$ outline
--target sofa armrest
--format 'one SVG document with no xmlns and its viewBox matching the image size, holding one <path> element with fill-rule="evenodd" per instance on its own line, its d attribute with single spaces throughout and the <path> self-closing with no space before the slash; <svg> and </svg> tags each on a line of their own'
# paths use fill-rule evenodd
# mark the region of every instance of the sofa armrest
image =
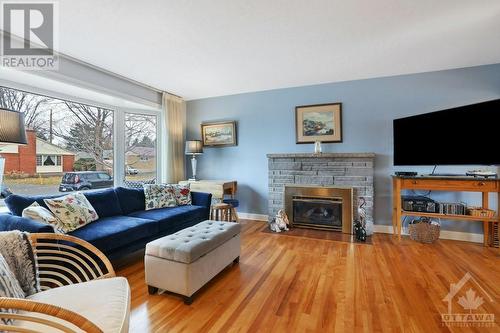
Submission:
<svg viewBox="0 0 500 333">
<path fill-rule="evenodd" d="M 18 230 L 27 232 L 32 233 L 54 233 L 54 229 L 49 225 L 33 220 L 9 214 L 0 214 L 0 231 L 5 231 Z"/>
<path fill-rule="evenodd" d="M 201 206 L 202 206 L 208 209 L 210 208 L 212 199 L 212 195 L 211 193 L 197 192 L 191 192 L 192 201 L 192 205 Z"/>
</svg>

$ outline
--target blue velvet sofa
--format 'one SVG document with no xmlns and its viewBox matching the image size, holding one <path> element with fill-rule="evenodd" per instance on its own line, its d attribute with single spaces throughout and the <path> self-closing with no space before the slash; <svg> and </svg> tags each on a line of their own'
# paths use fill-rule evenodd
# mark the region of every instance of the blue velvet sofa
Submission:
<svg viewBox="0 0 500 333">
<path fill-rule="evenodd" d="M 95 209 L 99 216 L 98 220 L 74 231 L 69 234 L 89 242 L 106 254 L 111 259 L 115 259 L 144 248 L 146 243 L 157 238 L 174 233 L 208 219 L 211 201 L 211 194 L 198 192 L 191 192 L 193 205 L 189 205 L 151 210 L 145 210 L 145 197 L 142 189 L 131 189 L 118 187 L 94 192 L 84 192 L 84 194 Z M 30 196 L 10 195 L 5 202 L 11 213 L 7 214 L 0 214 L 0 231 L 19 230 L 33 233 L 42 232 L 55 232 L 51 226 L 29 219 L 21 217 L 23 210 L 35 201 L 46 207 L 43 199 L 58 197 L 62 195 L 42 196 Z"/>
</svg>

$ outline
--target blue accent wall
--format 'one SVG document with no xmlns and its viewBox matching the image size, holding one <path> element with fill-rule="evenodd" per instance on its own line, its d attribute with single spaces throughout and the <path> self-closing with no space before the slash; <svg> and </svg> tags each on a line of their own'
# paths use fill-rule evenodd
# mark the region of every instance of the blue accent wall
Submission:
<svg viewBox="0 0 500 333">
<path fill-rule="evenodd" d="M 200 139 L 200 123 L 235 119 L 238 123 L 238 145 L 234 147 L 216 148 L 205 148 L 205 153 L 198 158 L 198 176 L 202 179 L 237 179 L 239 186 L 237 196 L 240 201 L 239 211 L 258 214 L 267 214 L 268 171 L 266 153 L 313 152 L 313 144 L 295 144 L 295 106 L 300 105 L 341 102 L 343 107 L 343 143 L 323 144 L 323 152 L 373 152 L 377 154 L 375 170 L 375 224 L 391 225 L 391 174 L 396 170 L 416 170 L 423 173 L 430 173 L 433 167 L 393 168 L 392 147 L 392 122 L 394 118 L 418 114 L 500 98 L 500 64 L 490 65 L 443 71 L 307 86 L 249 93 L 187 101 L 187 139 Z M 468 194 L 432 193 L 434 199 L 456 201 L 463 200 L 480 205 L 480 194 Z M 443 229 L 482 233 L 481 223 L 444 221 Z M 472 167 L 453 167 L 439 166 L 435 172 L 463 172 Z M 492 149 L 498 153 L 499 143 L 492 143 Z M 432 147 L 414 147 L 414 149 L 432 149 Z M 188 160 L 188 174 L 191 174 Z M 491 201 L 496 202 L 492 196 Z"/>
</svg>

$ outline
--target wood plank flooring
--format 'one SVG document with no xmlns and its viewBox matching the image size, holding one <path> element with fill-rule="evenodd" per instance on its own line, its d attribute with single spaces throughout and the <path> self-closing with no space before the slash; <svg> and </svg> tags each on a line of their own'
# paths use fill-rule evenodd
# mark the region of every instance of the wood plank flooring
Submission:
<svg viewBox="0 0 500 333">
<path fill-rule="evenodd" d="M 419 244 L 406 238 L 399 242 L 390 235 L 376 234 L 372 237 L 372 244 L 359 244 L 264 233 L 262 222 L 243 221 L 242 255 L 240 263 L 226 269 L 202 290 L 191 306 L 185 305 L 180 298 L 166 294 L 149 296 L 145 284 L 142 258 L 130 259 L 116 274 L 127 277 L 132 289 L 132 308 L 130 332 L 500 332 L 500 255 L 498 250 L 483 247 L 479 244 L 442 240 L 430 245 Z M 440 313 L 447 313 L 447 303 L 442 300 L 450 290 L 450 283 L 457 283 L 468 271 L 485 291 L 470 282 L 463 289 L 473 288 L 485 303 L 471 313 L 490 313 L 495 315 L 495 322 L 492 327 L 448 327 L 442 325 Z M 453 312 L 465 312 L 455 300 Z M 458 295 L 466 295 L 464 290 Z"/>
</svg>

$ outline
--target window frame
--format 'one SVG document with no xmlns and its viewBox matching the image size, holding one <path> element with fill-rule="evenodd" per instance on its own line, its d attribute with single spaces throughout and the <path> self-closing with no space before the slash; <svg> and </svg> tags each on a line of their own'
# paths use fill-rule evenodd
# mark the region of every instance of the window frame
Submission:
<svg viewBox="0 0 500 333">
<path fill-rule="evenodd" d="M 57 99 L 98 107 L 109 109 L 113 111 L 113 177 L 114 186 L 123 186 L 125 178 L 125 145 L 124 141 L 125 135 L 125 117 L 126 113 L 132 113 L 156 116 L 156 130 L 157 137 L 156 150 L 157 162 L 156 173 L 158 181 L 164 180 L 166 175 L 163 165 L 166 165 L 165 158 L 161 153 L 166 142 L 163 123 L 165 119 L 160 105 L 156 108 L 150 105 L 143 104 L 144 109 L 119 106 L 112 105 L 100 102 L 40 88 L 2 79 L 0 79 L 0 85 L 7 88 L 14 89 L 51 98 Z M 127 101 L 127 99 L 123 97 L 114 96 L 110 94 L 113 98 Z M 61 166 L 63 166 L 63 160 L 61 155 Z M 4 199 L 0 199 L 1 204 Z"/>
</svg>

